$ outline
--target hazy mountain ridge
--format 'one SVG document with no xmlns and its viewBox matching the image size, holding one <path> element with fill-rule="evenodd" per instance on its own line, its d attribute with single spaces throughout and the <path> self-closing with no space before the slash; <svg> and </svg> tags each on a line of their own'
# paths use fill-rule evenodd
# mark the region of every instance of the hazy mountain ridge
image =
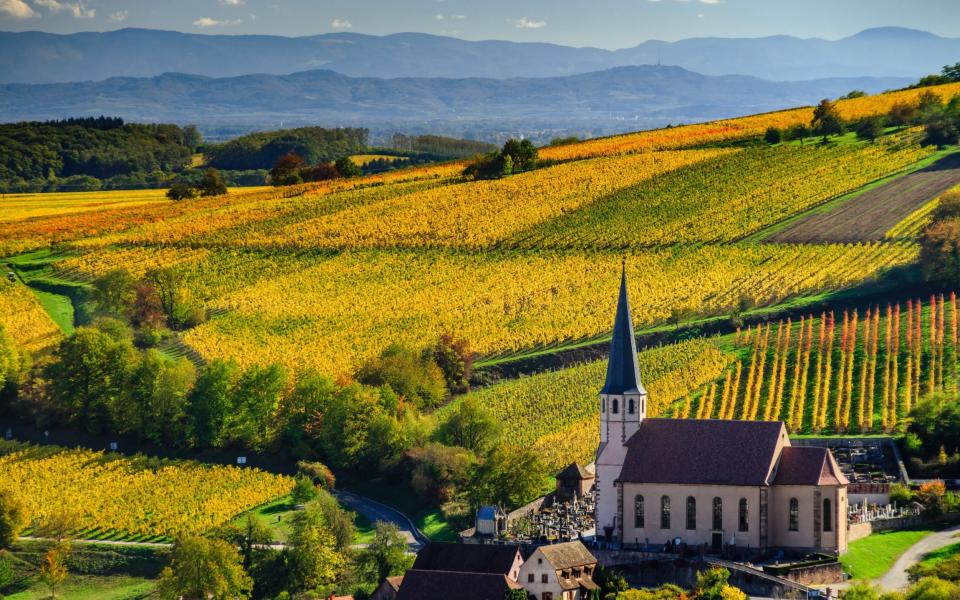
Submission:
<svg viewBox="0 0 960 600">
<path fill-rule="evenodd" d="M 624 66 L 651 64 L 671 65 L 710 75 L 741 74 L 776 80 L 798 80 L 853 76 L 914 77 L 938 71 L 943 64 L 960 61 L 960 39 L 941 37 L 922 31 L 890 27 L 867 30 L 840 40 L 778 36 L 758 38 L 693 38 L 672 42 L 651 40 L 630 48 L 612 51 L 596 48 L 499 41 L 473 41 L 416 33 L 375 36 L 346 32 L 294 38 L 254 35 L 208 35 L 144 29 L 123 29 L 110 32 L 61 35 L 37 32 L 0 32 L 0 83 L 42 83 L 99 80 L 117 76 L 152 77 L 169 71 L 217 77 L 231 77 L 253 73 L 284 74 L 323 68 L 354 77 L 480 77 L 495 78 L 564 76 Z"/>
</svg>

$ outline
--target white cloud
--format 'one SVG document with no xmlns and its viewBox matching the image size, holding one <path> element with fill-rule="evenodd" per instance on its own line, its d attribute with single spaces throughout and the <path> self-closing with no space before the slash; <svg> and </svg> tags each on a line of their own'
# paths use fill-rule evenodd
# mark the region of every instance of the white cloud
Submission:
<svg viewBox="0 0 960 600">
<path fill-rule="evenodd" d="M 537 29 L 545 27 L 547 25 L 546 21 L 536 21 L 530 20 L 526 17 L 522 17 L 518 19 L 513 20 L 509 19 L 507 21 L 513 23 L 516 28 L 522 28 Z"/>
<path fill-rule="evenodd" d="M 28 4 L 27 4 L 22 0 L 0 0 L 0 14 L 7 15 L 15 19 L 26 19 L 36 17 L 37 15 Z"/>
<path fill-rule="evenodd" d="M 235 25 L 243 22 L 239 19 L 233 20 L 218 20 L 208 17 L 201 17 L 193 22 L 193 25 L 200 28 L 206 28 L 231 25 Z"/>
<path fill-rule="evenodd" d="M 352 28 L 352 23 L 348 20 L 336 18 L 331 22 L 330 26 L 335 29 L 348 29 Z"/>
<path fill-rule="evenodd" d="M 721 4 L 722 0 L 699 0 L 699 2 L 703 4 L 712 5 Z"/>
<path fill-rule="evenodd" d="M 704 16 L 704 14 L 702 13 L 698 13 L 697 16 L 699 18 L 703 18 Z"/>
<path fill-rule="evenodd" d="M 241 6 L 245 4 L 245 0 L 219 0 L 220 4 L 230 6 Z"/>
<path fill-rule="evenodd" d="M 69 2 L 62 2 L 58 0 L 34 0 L 36 5 L 47 9 L 51 12 L 56 13 L 63 11 L 69 12 L 76 18 L 94 18 L 96 14 L 96 10 L 87 8 L 82 1 L 73 3 Z"/>
<path fill-rule="evenodd" d="M 454 20 L 462 20 L 466 19 L 466 15 L 460 14 L 454 14 L 446 15 L 437 13 L 434 17 L 437 20 L 443 20 L 447 19 Z"/>
<path fill-rule="evenodd" d="M 113 13 L 109 15 L 109 20 L 115 22 L 121 22 L 127 19 L 128 15 L 129 15 L 128 11 L 124 10 L 120 10 Z"/>
<path fill-rule="evenodd" d="M 433 17 L 437 20 L 444 20 L 445 18 L 446 17 L 442 14 L 437 14 Z"/>
</svg>

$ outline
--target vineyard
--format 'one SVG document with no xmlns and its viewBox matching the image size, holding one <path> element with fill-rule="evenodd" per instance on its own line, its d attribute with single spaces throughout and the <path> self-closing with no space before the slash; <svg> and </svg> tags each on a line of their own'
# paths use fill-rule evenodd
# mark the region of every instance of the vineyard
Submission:
<svg viewBox="0 0 960 600">
<path fill-rule="evenodd" d="M 61 331 L 43 308 L 34 294 L 26 287 L 18 283 L 11 283 L 5 278 L 0 281 L 0 323 L 18 346 L 32 352 L 38 352 L 49 348 L 57 343 L 61 336 Z"/>
<path fill-rule="evenodd" d="M 240 513 L 288 493 L 293 485 L 292 480 L 253 469 L 206 465 L 193 462 L 137 457 L 129 458 L 87 450 L 70 450 L 53 446 L 36 446 L 0 440 L 0 484 L 14 490 L 25 505 L 27 516 L 34 527 L 65 516 L 75 524 L 76 536 L 100 539 L 116 539 L 132 536 L 137 539 L 164 540 L 180 534 L 203 533 L 226 523 Z"/>
</svg>

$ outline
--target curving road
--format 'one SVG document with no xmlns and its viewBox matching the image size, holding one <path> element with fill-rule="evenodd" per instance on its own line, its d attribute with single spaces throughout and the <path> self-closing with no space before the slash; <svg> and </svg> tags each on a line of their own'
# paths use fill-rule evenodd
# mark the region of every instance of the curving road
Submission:
<svg viewBox="0 0 960 600">
<path fill-rule="evenodd" d="M 365 517 L 372 523 L 379 521 L 393 523 L 398 527 L 406 539 L 410 550 L 415 552 L 429 543 L 429 539 L 419 530 L 407 515 L 391 507 L 365 497 L 345 491 L 338 490 L 333 493 L 341 504 Z"/>
<path fill-rule="evenodd" d="M 885 590 L 893 591 L 903 589 L 909 585 L 907 570 L 915 564 L 921 561 L 926 554 L 958 542 L 957 534 L 960 530 L 960 526 L 954 526 L 949 528 L 932 533 L 919 541 L 904 552 L 886 574 L 875 580 L 875 583 Z"/>
</svg>

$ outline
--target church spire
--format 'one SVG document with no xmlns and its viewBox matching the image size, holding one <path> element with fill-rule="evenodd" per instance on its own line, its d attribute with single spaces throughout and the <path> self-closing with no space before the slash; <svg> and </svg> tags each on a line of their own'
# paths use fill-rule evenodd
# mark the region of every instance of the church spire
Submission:
<svg viewBox="0 0 960 600">
<path fill-rule="evenodd" d="M 616 395 L 646 393 L 641 381 L 637 361 L 636 344 L 629 303 L 626 274 L 626 261 L 624 260 L 618 301 L 610 350 L 606 381 L 601 393 Z"/>
</svg>

